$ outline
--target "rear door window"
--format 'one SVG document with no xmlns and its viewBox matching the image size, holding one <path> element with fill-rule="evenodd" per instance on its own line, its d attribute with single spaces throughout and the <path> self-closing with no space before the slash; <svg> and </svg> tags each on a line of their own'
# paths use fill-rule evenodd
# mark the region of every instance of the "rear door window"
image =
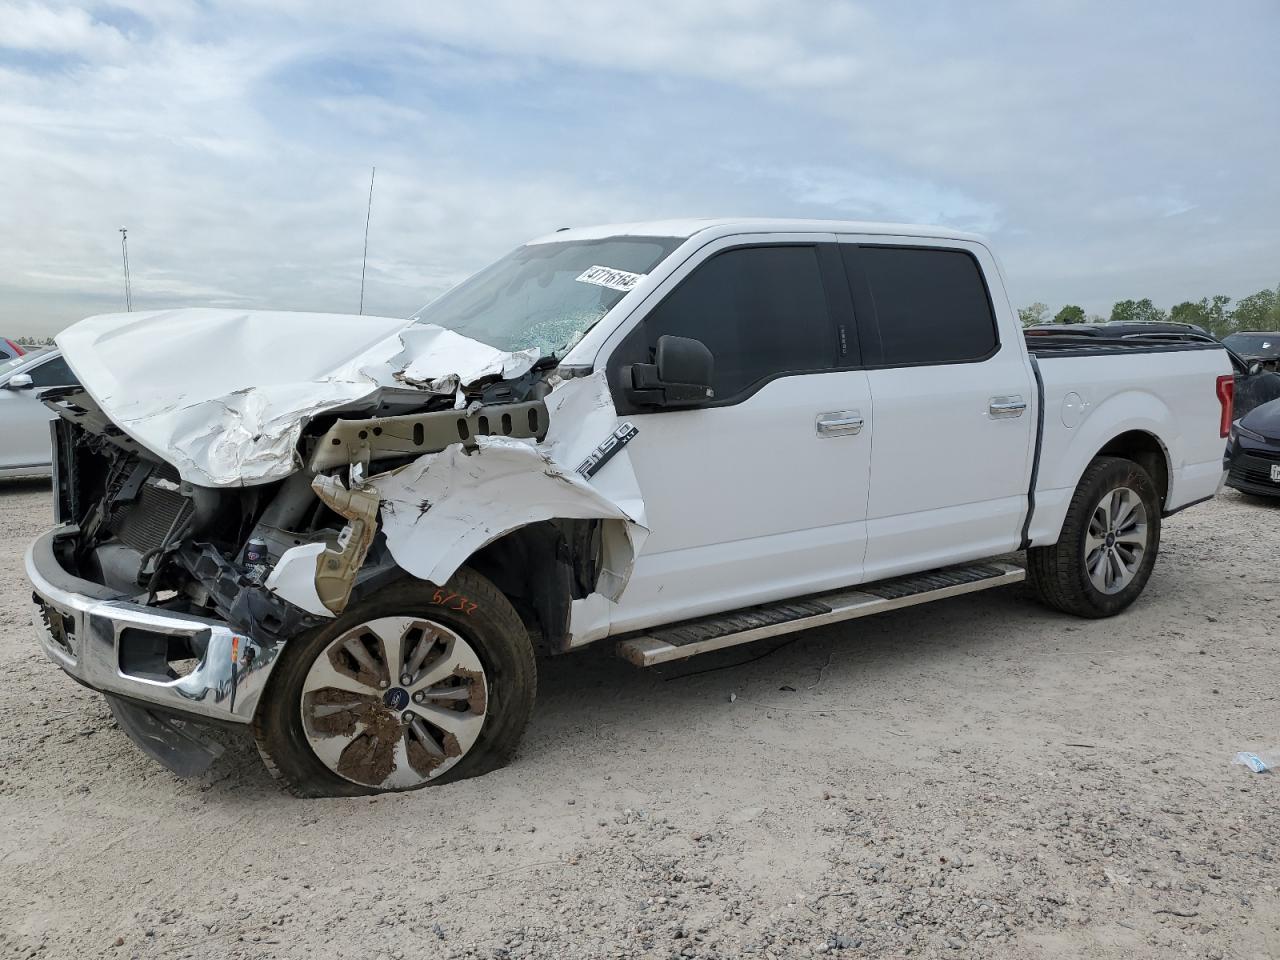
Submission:
<svg viewBox="0 0 1280 960">
<path fill-rule="evenodd" d="M 966 251 L 908 247 L 846 245 L 843 249 L 854 290 L 855 308 L 864 315 L 874 312 L 881 351 L 878 365 L 891 366 L 949 363 L 982 360 L 992 355 L 998 347 L 996 324 L 990 298 L 977 260 Z"/>
</svg>

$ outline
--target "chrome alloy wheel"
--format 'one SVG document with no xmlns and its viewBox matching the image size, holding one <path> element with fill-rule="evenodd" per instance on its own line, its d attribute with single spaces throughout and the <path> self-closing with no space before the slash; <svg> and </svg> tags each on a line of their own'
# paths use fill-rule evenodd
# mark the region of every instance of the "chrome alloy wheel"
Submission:
<svg viewBox="0 0 1280 960">
<path fill-rule="evenodd" d="M 1149 533 L 1146 507 L 1137 493 L 1128 487 L 1118 487 L 1103 496 L 1090 517 L 1084 544 L 1085 563 L 1089 578 L 1096 589 L 1105 594 L 1119 593 L 1134 580 L 1148 548 Z"/>
<path fill-rule="evenodd" d="M 315 659 L 304 681 L 299 705 L 306 739 L 315 756 L 333 773 L 357 784 L 384 789 L 410 789 L 435 778 L 457 763 L 476 743 L 487 715 L 488 689 L 484 668 L 475 651 L 463 637 L 440 623 L 416 617 L 394 616 L 368 620 L 337 637 Z"/>
</svg>

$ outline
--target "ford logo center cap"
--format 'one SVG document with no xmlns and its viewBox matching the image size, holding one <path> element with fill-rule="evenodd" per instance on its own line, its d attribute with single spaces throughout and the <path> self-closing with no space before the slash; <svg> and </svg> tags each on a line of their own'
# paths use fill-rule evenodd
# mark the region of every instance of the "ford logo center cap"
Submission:
<svg viewBox="0 0 1280 960">
<path fill-rule="evenodd" d="M 409 705 L 410 701 L 409 693 L 404 689 L 400 687 L 392 687 L 386 691 L 383 698 L 386 706 L 394 710 L 403 710 Z"/>
</svg>

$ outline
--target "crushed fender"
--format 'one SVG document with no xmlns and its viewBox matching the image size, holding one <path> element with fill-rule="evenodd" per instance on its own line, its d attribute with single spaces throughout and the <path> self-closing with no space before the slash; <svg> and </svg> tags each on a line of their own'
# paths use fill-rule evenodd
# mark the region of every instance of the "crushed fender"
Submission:
<svg viewBox="0 0 1280 960">
<path fill-rule="evenodd" d="M 550 426 L 543 444 L 504 437 L 478 437 L 476 449 L 470 451 L 460 442 L 367 481 L 380 494 L 382 525 L 392 557 L 410 574 L 437 584 L 444 583 L 476 550 L 518 527 L 551 518 L 604 520 L 603 568 L 598 589 L 612 600 L 619 596 L 647 533 L 643 504 L 627 452 L 624 447 L 589 481 L 576 470 L 619 427 L 603 371 L 591 376 L 560 382 L 546 399 Z"/>
<path fill-rule="evenodd" d="M 546 520 L 600 520 L 597 592 L 618 599 L 646 535 L 644 507 L 625 444 L 636 433 L 620 427 L 603 372 L 561 380 L 540 364 L 538 350 L 504 351 L 434 325 L 387 318 L 207 309 L 190 309 L 92 317 L 62 332 L 57 342 L 99 411 L 103 433 L 121 435 L 170 465 L 212 506 L 193 521 L 203 531 L 213 523 L 213 507 L 250 509 L 251 500 L 218 500 L 224 488 L 251 488 L 319 469 L 311 485 L 317 497 L 349 522 L 337 537 L 303 529 L 264 575 L 236 564 L 226 546 L 192 538 L 171 556 L 208 592 L 209 603 L 225 618 L 267 636 L 287 636 L 343 612 L 354 593 L 400 569 L 432 583 L 443 583 L 478 549 L 515 529 Z M 265 510 L 260 533 L 274 547 L 306 514 L 292 487 L 285 483 Z M 373 569 L 364 568 L 380 522 L 386 538 Z M 198 363 L 194 357 L 237 356 L 236 365 Z M 312 420 L 323 415 L 334 418 L 323 430 L 303 434 Z M 352 466 L 350 489 L 329 473 Z M 383 460 L 385 473 L 357 482 Z"/>
</svg>

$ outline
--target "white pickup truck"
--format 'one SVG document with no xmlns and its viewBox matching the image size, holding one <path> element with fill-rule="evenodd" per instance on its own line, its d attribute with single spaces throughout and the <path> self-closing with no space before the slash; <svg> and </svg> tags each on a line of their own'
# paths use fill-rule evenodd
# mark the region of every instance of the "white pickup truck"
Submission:
<svg viewBox="0 0 1280 960">
<path fill-rule="evenodd" d="M 53 390 L 57 526 L 33 543 L 27 558 L 43 649 L 71 676 L 106 695 L 123 728 L 143 749 L 181 774 L 204 770 L 216 752 L 200 721 L 251 730 L 270 769 L 303 795 L 405 790 L 486 772 L 511 758 L 533 709 L 537 658 L 606 640 L 639 667 L 1026 579 L 1049 606 L 1087 618 L 1117 615 L 1141 594 L 1156 560 L 1163 518 L 1220 490 L 1234 384 L 1226 352 L 1196 340 L 1037 336 L 1029 351 L 990 248 L 979 238 L 942 229 L 846 222 L 697 220 L 564 230 L 524 245 L 406 319 L 194 309 L 88 318 L 57 338 L 82 387 Z"/>
</svg>

